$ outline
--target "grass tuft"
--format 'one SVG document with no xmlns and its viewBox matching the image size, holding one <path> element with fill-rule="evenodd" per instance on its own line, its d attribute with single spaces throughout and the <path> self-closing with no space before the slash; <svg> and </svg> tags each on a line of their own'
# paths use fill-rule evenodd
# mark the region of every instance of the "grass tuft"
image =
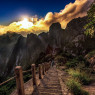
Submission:
<svg viewBox="0 0 95 95">
<path fill-rule="evenodd" d="M 73 78 L 78 80 L 84 85 L 89 85 L 91 83 L 91 79 L 89 75 L 88 75 L 84 72 L 82 72 L 78 70 L 75 70 L 71 69 L 69 70 L 68 71 L 68 72 Z"/>
<path fill-rule="evenodd" d="M 82 89 L 81 84 L 77 81 L 74 79 L 70 79 L 72 80 L 68 80 L 66 83 L 67 86 L 70 91 L 75 95 L 89 95 L 89 93 Z"/>
</svg>

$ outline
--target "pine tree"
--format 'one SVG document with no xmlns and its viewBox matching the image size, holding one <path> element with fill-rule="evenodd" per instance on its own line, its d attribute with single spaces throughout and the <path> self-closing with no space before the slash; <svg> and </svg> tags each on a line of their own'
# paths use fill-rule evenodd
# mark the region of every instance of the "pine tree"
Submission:
<svg viewBox="0 0 95 95">
<path fill-rule="evenodd" d="M 84 27 L 86 36 L 87 35 L 91 35 L 92 38 L 94 36 L 95 28 L 95 4 L 94 2 L 91 6 L 91 7 L 87 13 L 88 18 L 88 22 Z"/>
</svg>

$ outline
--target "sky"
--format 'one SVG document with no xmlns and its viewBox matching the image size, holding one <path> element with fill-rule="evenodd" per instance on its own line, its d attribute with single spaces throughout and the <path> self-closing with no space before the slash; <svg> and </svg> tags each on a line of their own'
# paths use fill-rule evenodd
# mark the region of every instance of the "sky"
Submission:
<svg viewBox="0 0 95 95">
<path fill-rule="evenodd" d="M 28 33 L 32 33 L 39 34 L 42 32 L 47 32 L 49 31 L 49 27 L 54 23 L 58 22 L 60 23 L 62 28 L 65 29 L 67 25 L 71 20 L 76 18 L 81 17 L 87 16 L 87 12 L 90 8 L 90 7 L 94 0 L 2 0 L 0 3 L 0 35 L 4 34 L 8 32 L 16 32 L 18 33 L 26 36 Z"/>
<path fill-rule="evenodd" d="M 58 12 L 63 9 L 64 9 L 65 5 L 70 4 L 68 3 L 73 2 L 76 0 L 2 0 L 0 3 L 0 24 L 4 25 L 7 24 L 8 24 L 13 21 L 17 20 L 23 15 L 27 15 L 31 16 L 38 15 L 39 18 L 43 17 L 49 12 Z"/>
</svg>

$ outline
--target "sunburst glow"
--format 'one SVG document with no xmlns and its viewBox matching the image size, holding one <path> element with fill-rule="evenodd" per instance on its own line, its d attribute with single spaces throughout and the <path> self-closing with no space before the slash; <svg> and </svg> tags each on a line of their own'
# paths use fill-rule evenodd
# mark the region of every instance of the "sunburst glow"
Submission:
<svg viewBox="0 0 95 95">
<path fill-rule="evenodd" d="M 22 35 L 25 34 L 25 36 L 30 33 L 40 34 L 40 33 L 44 32 L 48 32 L 49 30 L 49 28 L 52 24 L 53 23 L 59 22 L 61 24 L 62 28 L 64 28 L 65 29 L 67 25 L 72 19 L 80 17 L 83 17 L 87 15 L 87 11 L 89 10 L 90 6 L 94 0 L 75 0 L 75 2 L 74 3 L 70 3 L 67 5 L 66 6 L 66 7 L 59 12 L 53 12 L 55 13 L 49 12 L 47 13 L 45 17 L 38 17 L 37 15 L 33 16 L 33 15 L 31 16 L 27 14 L 21 15 L 20 16 L 18 19 L 23 18 L 23 20 L 17 21 L 15 23 L 15 21 L 6 26 L 4 25 L 0 25 L 0 35 L 4 34 L 8 32 L 16 32 L 22 34 Z"/>
<path fill-rule="evenodd" d="M 20 25 L 20 28 L 27 29 L 31 28 L 33 25 L 34 24 L 27 19 L 29 18 L 24 18 L 23 20 L 16 23 L 18 25 Z"/>
</svg>

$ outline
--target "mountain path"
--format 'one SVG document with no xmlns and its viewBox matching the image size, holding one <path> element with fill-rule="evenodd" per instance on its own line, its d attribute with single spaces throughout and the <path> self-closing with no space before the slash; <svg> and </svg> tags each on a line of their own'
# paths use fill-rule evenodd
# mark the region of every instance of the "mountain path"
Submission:
<svg viewBox="0 0 95 95">
<path fill-rule="evenodd" d="M 56 67 L 57 66 L 54 66 L 51 68 L 50 69 L 47 73 L 46 71 L 46 75 L 44 77 L 41 81 L 41 82 L 38 87 L 36 87 L 32 95 L 63 95 L 61 87 L 60 82 L 58 75 L 58 73 Z M 64 95 L 66 95 L 65 93 Z"/>
</svg>

